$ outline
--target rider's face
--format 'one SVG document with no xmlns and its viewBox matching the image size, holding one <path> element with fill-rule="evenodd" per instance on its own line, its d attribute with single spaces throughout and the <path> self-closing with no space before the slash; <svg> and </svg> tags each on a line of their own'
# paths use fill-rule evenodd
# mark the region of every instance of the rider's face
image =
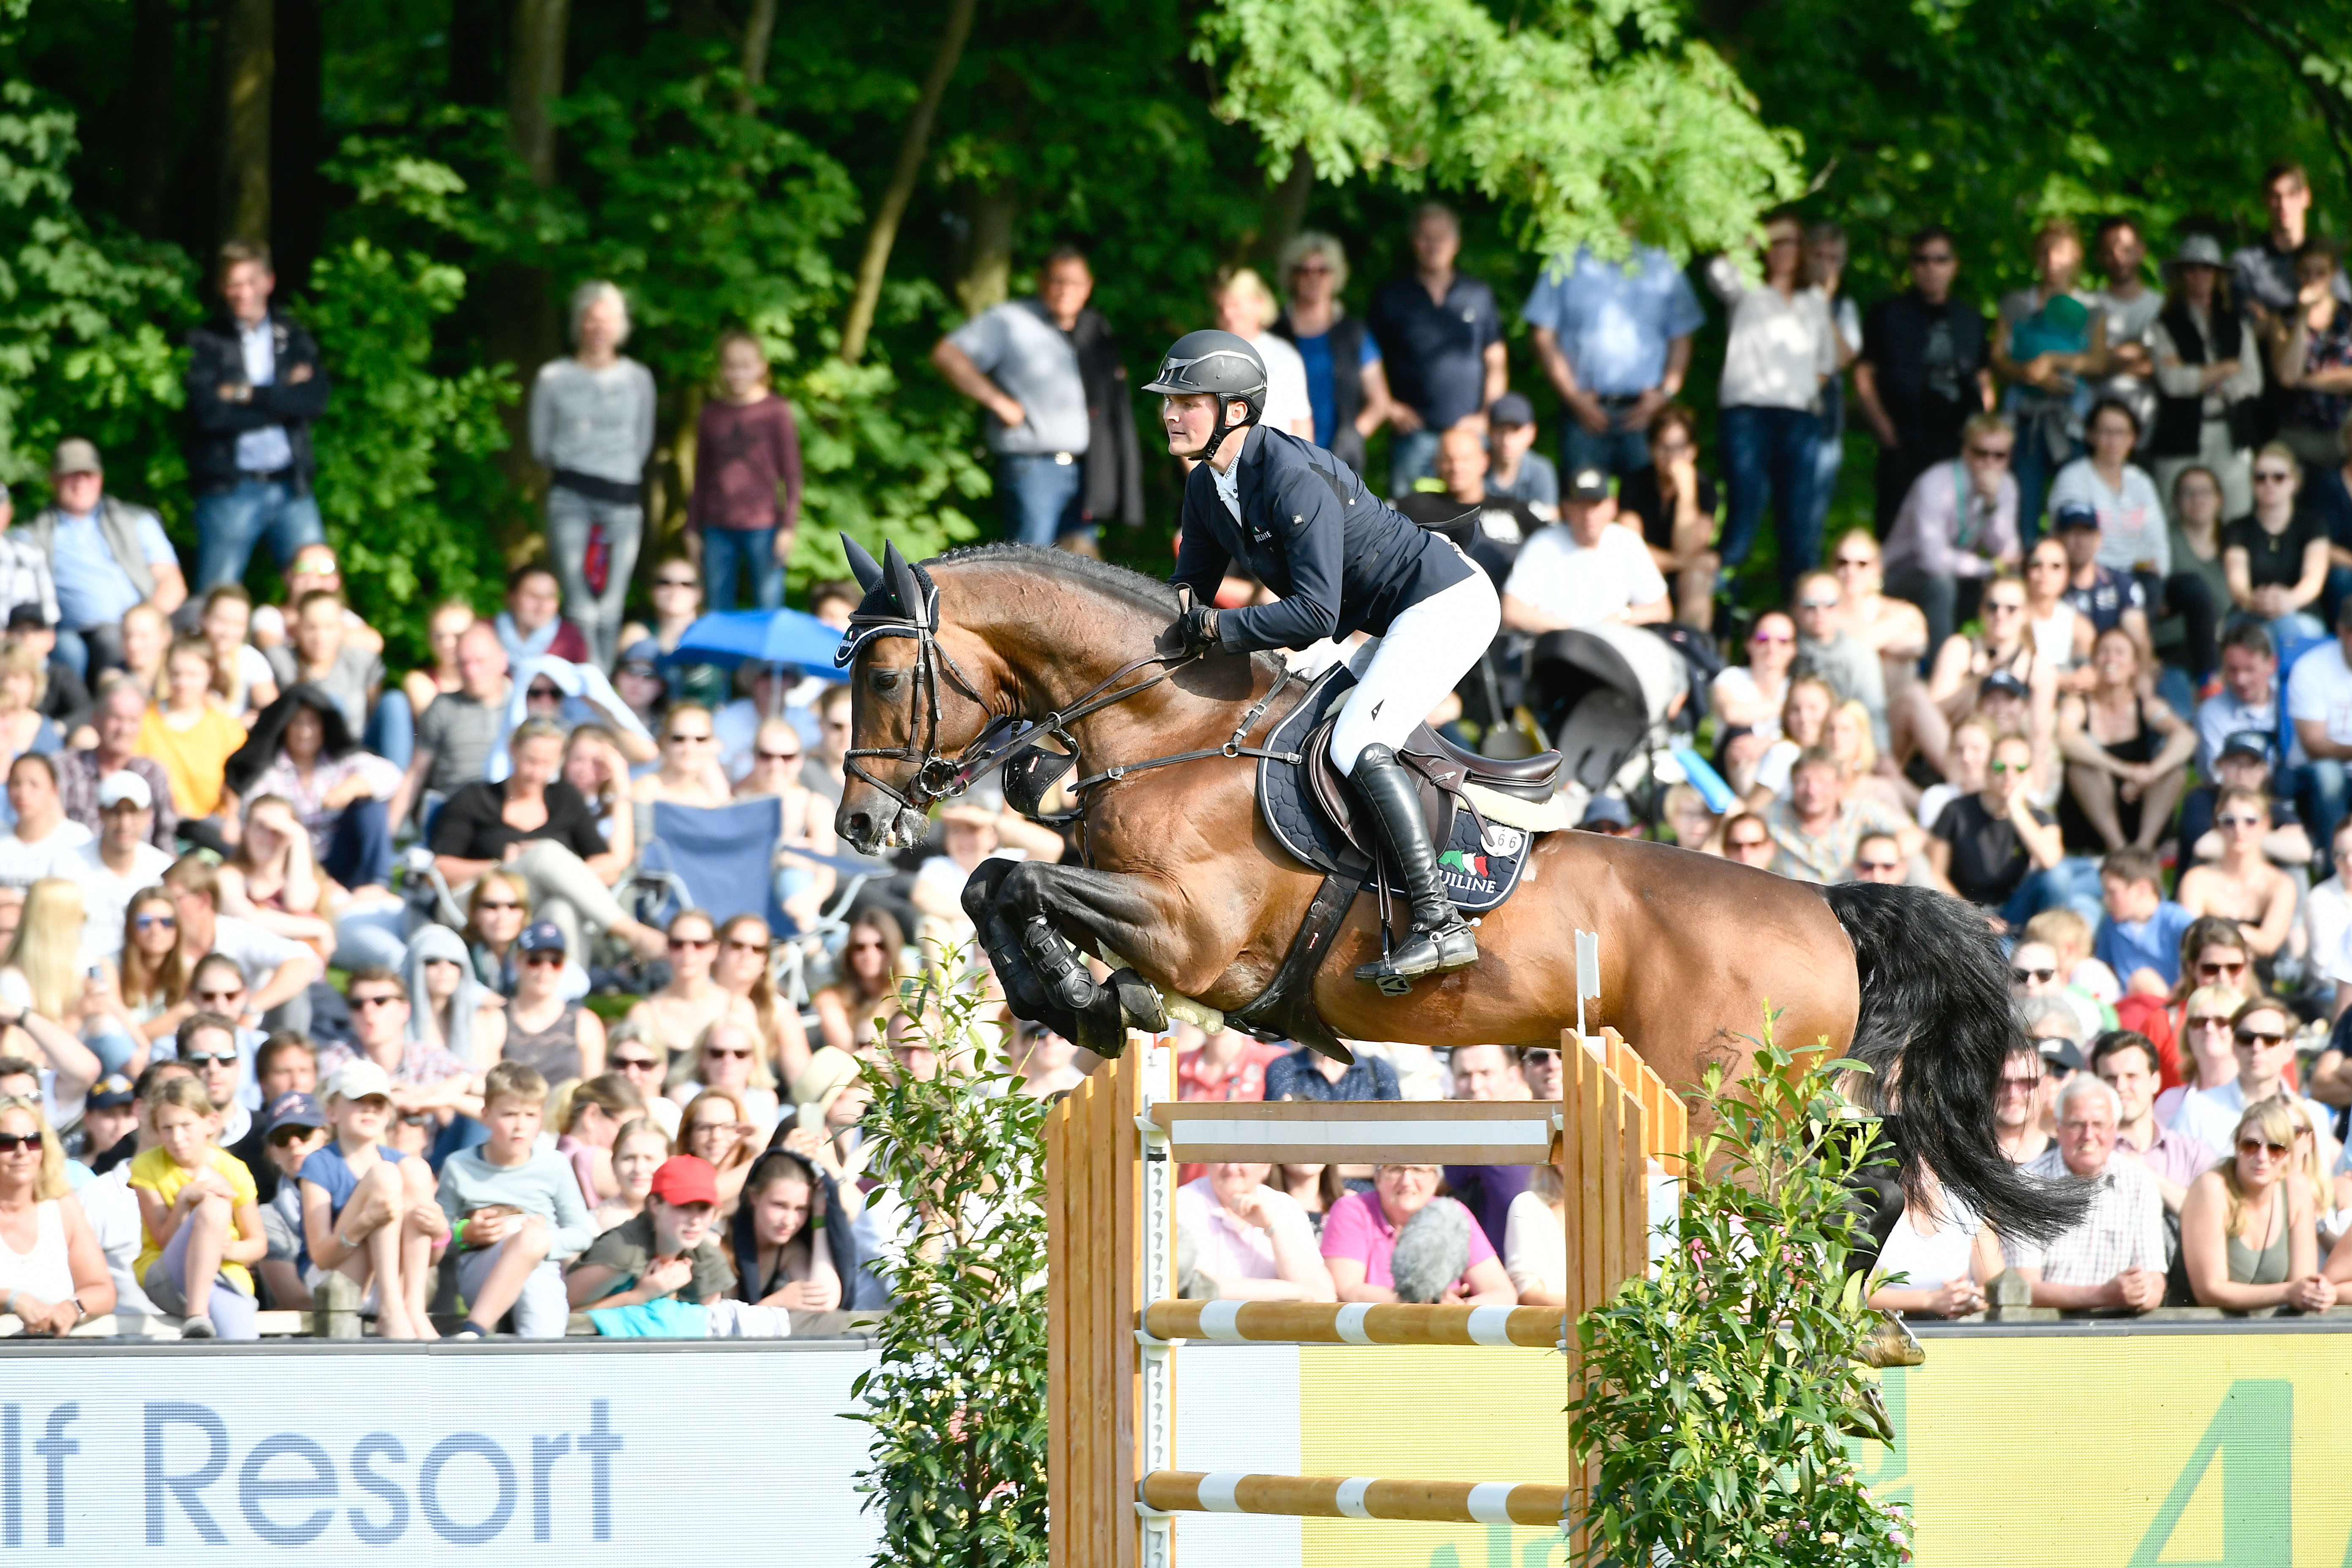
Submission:
<svg viewBox="0 0 2352 1568">
<path fill-rule="evenodd" d="M 1198 459 L 1206 448 L 1216 422 L 1216 399 L 1210 394 L 1179 394 L 1163 397 L 1161 407 L 1162 424 L 1172 457 Z M 1237 403 L 1228 409 L 1229 421 L 1237 424 L 1245 415 L 1245 406 Z"/>
</svg>

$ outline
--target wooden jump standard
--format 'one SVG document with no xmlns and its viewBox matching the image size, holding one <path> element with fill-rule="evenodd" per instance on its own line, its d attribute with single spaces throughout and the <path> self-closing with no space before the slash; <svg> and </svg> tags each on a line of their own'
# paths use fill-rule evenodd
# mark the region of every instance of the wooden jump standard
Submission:
<svg viewBox="0 0 2352 1568">
<path fill-rule="evenodd" d="M 1171 1055 L 1165 1047 L 1136 1050 L 1099 1069 L 1048 1117 L 1051 1563 L 1056 1568 L 1167 1568 L 1174 1562 L 1170 1514 L 1192 1510 L 1472 1523 L 1564 1524 L 1573 1490 L 1563 1486 L 1181 1472 L 1173 1468 L 1173 1353 L 1182 1340 L 1568 1348 L 1570 1324 L 1649 1267 L 1653 1182 L 1682 1173 L 1687 1120 L 1680 1099 L 1611 1030 L 1581 1048 L 1573 1031 L 1563 1032 L 1563 1102 L 1174 1102 Z M 1174 1300 L 1174 1173 L 1180 1162 L 1468 1164 L 1559 1163 L 1565 1182 L 1570 1307 L 1563 1310 L 1401 1304 L 1194 1301 Z"/>
</svg>

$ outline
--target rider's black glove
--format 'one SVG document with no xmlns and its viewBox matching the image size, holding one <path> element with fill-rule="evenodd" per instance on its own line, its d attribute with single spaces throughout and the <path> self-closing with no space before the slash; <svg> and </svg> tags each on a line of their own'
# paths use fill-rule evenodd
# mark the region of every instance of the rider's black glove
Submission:
<svg viewBox="0 0 2352 1568">
<path fill-rule="evenodd" d="M 1218 643 L 1217 621 L 1218 610 L 1214 605 L 1190 605 L 1180 616 L 1171 628 L 1180 654 L 1191 654 L 1196 650 L 1215 648 Z"/>
</svg>

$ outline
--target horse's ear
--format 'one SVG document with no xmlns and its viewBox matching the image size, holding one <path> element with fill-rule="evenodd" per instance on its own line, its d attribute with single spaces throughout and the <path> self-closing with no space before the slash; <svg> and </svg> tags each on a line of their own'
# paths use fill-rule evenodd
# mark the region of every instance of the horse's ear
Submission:
<svg viewBox="0 0 2352 1568">
<path fill-rule="evenodd" d="M 850 570 L 862 590 L 871 592 L 884 578 L 884 569 L 862 545 L 844 531 L 840 536 Z"/>
<path fill-rule="evenodd" d="M 890 591 L 897 600 L 901 613 L 911 618 L 921 618 L 925 608 L 927 597 L 922 591 L 916 572 L 898 550 L 895 542 L 887 542 L 883 567 Z"/>
</svg>

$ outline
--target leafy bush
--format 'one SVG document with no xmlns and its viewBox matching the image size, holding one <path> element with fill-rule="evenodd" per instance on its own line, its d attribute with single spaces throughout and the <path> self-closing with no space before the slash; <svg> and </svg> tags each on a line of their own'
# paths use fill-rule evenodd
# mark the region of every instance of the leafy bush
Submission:
<svg viewBox="0 0 2352 1568">
<path fill-rule="evenodd" d="M 1608 1308 L 1586 1315 L 1579 1328 L 1585 1375 L 1571 1404 L 1573 1449 L 1591 1465 L 1594 1487 L 1583 1560 L 1590 1564 L 1674 1563 L 1893 1568 L 1907 1560 L 1906 1520 L 1864 1491 L 1840 1430 L 1869 1396 L 1857 1362 L 1874 1317 L 1842 1289 L 1856 1222 L 1843 1183 L 1864 1163 L 1877 1163 L 1864 1124 L 1841 1121 L 1837 1080 L 1860 1064 L 1813 1052 L 1801 1060 L 1773 1045 L 1769 1016 L 1753 1072 L 1727 1089 L 1721 1066 L 1710 1067 L 1700 1094 L 1716 1129 L 1697 1142 L 1683 1192 L 1678 1244 L 1667 1252 L 1656 1279 L 1629 1283 Z"/>
<path fill-rule="evenodd" d="M 940 1057 L 939 1075 L 926 1081 L 896 1075 L 869 1059 L 861 1070 L 875 1098 L 862 1125 L 881 1145 L 870 1168 L 911 1207 L 903 1258 L 895 1264 L 896 1307 L 879 1326 L 880 1362 L 853 1386 L 867 1408 L 852 1417 L 873 1427 L 872 1465 L 859 1483 L 884 1515 L 884 1538 L 875 1568 L 938 1563 L 961 1568 L 1019 1568 L 1045 1562 L 1047 1405 L 1044 1102 L 1017 1092 L 1002 1058 L 975 1046 L 983 994 L 977 973 L 943 987 L 929 984 L 908 1005 Z M 950 951 L 942 966 L 950 974 L 961 970 L 961 955 Z"/>
</svg>

